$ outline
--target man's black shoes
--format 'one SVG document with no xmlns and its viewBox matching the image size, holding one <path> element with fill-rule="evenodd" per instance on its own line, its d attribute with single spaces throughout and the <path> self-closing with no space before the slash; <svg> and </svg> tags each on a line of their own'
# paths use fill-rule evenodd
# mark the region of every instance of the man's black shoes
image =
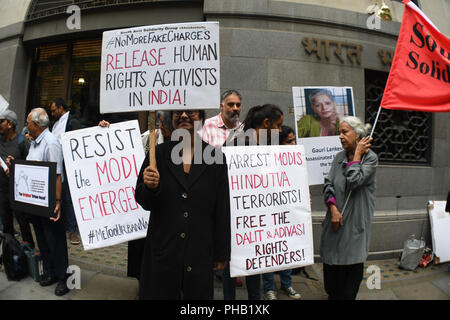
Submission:
<svg viewBox="0 0 450 320">
<path fill-rule="evenodd" d="M 65 279 L 64 281 L 59 281 L 58 284 L 55 289 L 55 295 L 58 296 L 62 296 L 69 292 L 70 290 L 67 286 Z"/>
<path fill-rule="evenodd" d="M 53 278 L 47 275 L 46 277 L 39 282 L 42 287 L 50 286 L 51 285 L 59 281 L 57 280 L 59 279 Z"/>
</svg>

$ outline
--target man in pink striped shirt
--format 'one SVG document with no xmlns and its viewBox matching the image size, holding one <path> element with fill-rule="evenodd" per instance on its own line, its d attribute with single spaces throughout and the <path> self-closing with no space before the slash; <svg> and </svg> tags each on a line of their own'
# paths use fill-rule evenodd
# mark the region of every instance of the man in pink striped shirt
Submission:
<svg viewBox="0 0 450 320">
<path fill-rule="evenodd" d="M 235 90 L 227 90 L 222 94 L 220 108 L 221 112 L 218 115 L 208 119 L 204 122 L 202 133 L 202 140 L 216 147 L 220 147 L 226 142 L 227 138 L 231 139 L 242 130 L 239 118 L 242 106 L 241 103 L 242 98 L 239 92 Z"/>
</svg>

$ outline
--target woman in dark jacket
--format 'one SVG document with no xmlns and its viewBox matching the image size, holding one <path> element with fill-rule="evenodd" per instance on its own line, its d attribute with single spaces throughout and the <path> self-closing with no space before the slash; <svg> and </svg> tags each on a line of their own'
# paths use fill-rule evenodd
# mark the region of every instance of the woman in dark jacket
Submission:
<svg viewBox="0 0 450 320">
<path fill-rule="evenodd" d="M 180 152 L 179 141 L 170 141 L 156 146 L 156 169 L 149 166 L 148 156 L 144 161 L 138 178 L 135 195 L 137 202 L 145 209 L 151 211 L 150 219 L 146 241 L 140 279 L 139 299 L 213 299 L 213 271 L 223 269 L 230 258 L 230 213 L 227 169 L 224 157 L 220 150 L 216 149 L 201 141 L 200 137 L 196 135 L 194 121 L 204 121 L 204 111 L 173 111 L 172 116 L 173 128 L 187 130 L 189 137 L 184 136 L 183 145 L 188 146 Z M 222 158 L 222 164 L 219 160 L 212 164 L 206 164 L 203 158 L 205 147 L 214 154 L 220 153 L 215 159 Z M 202 153 L 201 161 L 196 161 L 199 157 L 194 155 L 194 150 Z"/>
</svg>

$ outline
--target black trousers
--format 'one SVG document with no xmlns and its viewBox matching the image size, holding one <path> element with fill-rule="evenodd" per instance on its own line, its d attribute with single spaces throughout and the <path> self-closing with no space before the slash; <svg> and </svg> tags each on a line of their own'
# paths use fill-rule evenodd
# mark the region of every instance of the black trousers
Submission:
<svg viewBox="0 0 450 320">
<path fill-rule="evenodd" d="M 34 243 L 29 222 L 30 222 L 27 214 L 25 213 L 14 211 L 11 209 L 9 199 L 9 190 L 4 190 L 0 192 L 0 214 L 2 219 L 3 229 L 3 233 L 8 233 L 14 236 L 13 213 L 16 218 L 19 224 L 21 234 L 23 242 L 28 242 L 34 248 Z"/>
<path fill-rule="evenodd" d="M 351 265 L 329 265 L 324 263 L 323 266 L 324 284 L 329 300 L 355 300 L 363 277 L 364 267 L 364 263 L 360 263 Z"/>
<path fill-rule="evenodd" d="M 63 281 L 67 278 L 66 274 L 68 266 L 68 253 L 65 228 L 61 218 L 55 222 L 49 219 L 49 217 L 43 217 L 35 215 L 30 216 L 36 234 L 36 238 L 43 261 L 45 269 L 50 277 Z"/>
</svg>

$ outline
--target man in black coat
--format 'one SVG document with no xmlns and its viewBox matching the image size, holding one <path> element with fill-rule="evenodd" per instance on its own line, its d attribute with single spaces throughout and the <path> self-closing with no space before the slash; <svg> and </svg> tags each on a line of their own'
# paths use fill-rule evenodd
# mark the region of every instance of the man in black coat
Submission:
<svg viewBox="0 0 450 320">
<path fill-rule="evenodd" d="M 173 163 L 180 154 L 177 141 L 170 141 L 156 146 L 156 169 L 150 166 L 148 155 L 141 168 L 137 183 L 135 195 L 137 202 L 145 209 L 151 211 L 150 219 L 145 246 L 139 294 L 140 299 L 213 299 L 213 271 L 223 269 L 230 258 L 230 210 L 227 169 L 224 156 L 221 151 L 203 142 L 197 134 L 195 139 L 194 121 L 203 121 L 205 112 L 193 111 L 176 111 L 171 113 L 174 129 L 186 129 L 190 134 L 191 143 L 191 157 L 187 156 L 188 152 L 182 151 L 182 162 Z M 214 155 L 219 152 L 217 159 L 222 159 L 212 164 L 206 164 L 202 156 L 200 163 L 192 162 L 195 141 L 197 144 L 195 149 L 203 155 L 206 147 Z"/>
</svg>

